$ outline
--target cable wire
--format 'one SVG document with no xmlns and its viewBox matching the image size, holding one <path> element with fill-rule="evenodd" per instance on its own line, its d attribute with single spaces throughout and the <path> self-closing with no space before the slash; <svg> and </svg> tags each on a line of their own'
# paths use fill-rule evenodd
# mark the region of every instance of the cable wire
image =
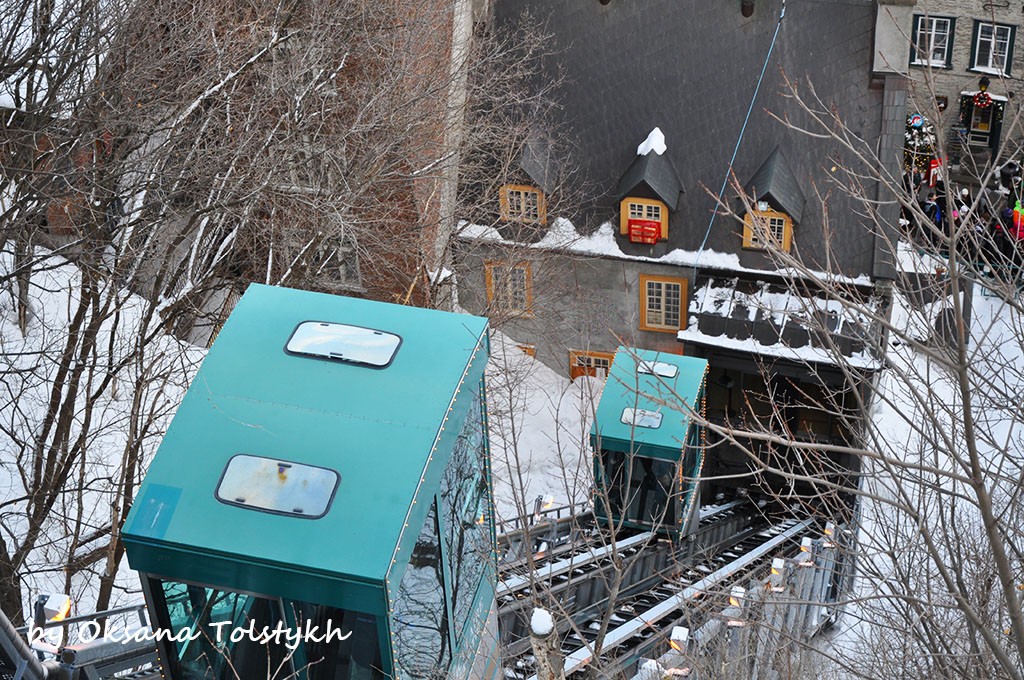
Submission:
<svg viewBox="0 0 1024 680">
<path fill-rule="evenodd" d="M 771 57 L 773 52 L 786 10 L 786 0 L 783 0 L 778 20 L 773 37 L 745 117 L 731 157 L 704 237 L 698 251 L 693 266 L 693 278 L 696 283 L 697 268 L 706 245 L 730 177 L 732 173 L 733 165 L 737 155 Z"/>
</svg>

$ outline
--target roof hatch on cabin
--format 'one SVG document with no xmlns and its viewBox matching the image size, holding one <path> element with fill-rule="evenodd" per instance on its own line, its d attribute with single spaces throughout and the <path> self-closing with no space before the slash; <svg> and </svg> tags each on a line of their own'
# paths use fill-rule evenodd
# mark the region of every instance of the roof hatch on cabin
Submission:
<svg viewBox="0 0 1024 680">
<path fill-rule="evenodd" d="M 401 343 L 401 339 L 398 335 L 374 329 L 344 324 L 315 321 L 306 321 L 299 324 L 286 344 L 286 351 L 293 354 L 337 360 L 377 368 L 385 368 L 391 363 Z"/>
<path fill-rule="evenodd" d="M 632 243 L 653 244 L 668 237 L 669 213 L 677 209 L 682 191 L 682 186 L 677 173 L 670 159 L 665 153 L 667 149 L 665 137 L 660 128 L 655 127 L 638 147 L 635 159 L 619 180 L 616 193 L 620 206 L 620 234 L 627 236 Z"/>
<path fill-rule="evenodd" d="M 228 461 L 215 493 L 218 500 L 227 504 L 278 514 L 315 519 L 325 516 L 340 481 L 340 476 L 336 471 L 323 467 L 244 454 L 237 454 Z"/>
</svg>

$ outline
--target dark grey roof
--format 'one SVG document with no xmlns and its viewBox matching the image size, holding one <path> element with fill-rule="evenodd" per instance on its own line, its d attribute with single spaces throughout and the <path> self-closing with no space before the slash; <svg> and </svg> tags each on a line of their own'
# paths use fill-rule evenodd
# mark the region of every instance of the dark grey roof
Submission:
<svg viewBox="0 0 1024 680">
<path fill-rule="evenodd" d="M 790 3 L 752 109 L 750 104 L 782 10 L 782 0 L 757 0 L 753 16 L 744 18 L 738 3 L 701 0 L 613 0 L 606 5 L 594 0 L 493 0 L 497 31 L 511 30 L 526 10 L 532 25 L 543 24 L 550 36 L 537 83 L 553 89 L 552 126 L 575 152 L 559 160 L 583 188 L 578 213 L 573 216 L 578 232 L 589 233 L 617 215 L 616 193 L 624 173 L 636 160 L 636 145 L 657 125 L 670 142 L 664 156 L 671 161 L 686 195 L 673 216 L 663 249 L 695 250 L 701 245 L 721 253 L 736 253 L 741 266 L 774 271 L 778 266 L 762 251 L 742 249 L 742 232 L 737 223 L 719 214 L 709 231 L 709 219 L 716 207 L 716 194 L 731 170 L 745 184 L 774 148 L 781 145 L 807 199 L 801 213 L 801 229 L 793 236 L 801 258 L 816 270 L 836 265 L 844 275 L 871 273 L 874 256 L 873 224 L 844 192 L 832 190 L 828 209 L 833 219 L 826 237 L 821 203 L 814 198 L 812 180 L 826 190 L 831 166 L 846 155 L 838 141 L 802 134 L 797 128 L 814 128 L 809 116 L 786 93 L 785 76 L 800 82 L 800 93 L 809 94 L 809 78 L 822 105 L 842 117 L 845 125 L 863 139 L 881 138 L 884 89 L 871 86 L 876 0 L 855 0 Z M 650 255 L 650 247 L 619 240 L 624 253 Z M 891 116 L 894 130 L 902 134 L 903 118 L 895 105 Z M 895 134 L 889 156 L 895 158 L 900 140 Z M 743 136 L 734 160 L 732 154 L 742 129 Z"/>
<path fill-rule="evenodd" d="M 795 223 L 800 223 L 806 201 L 800 182 L 780 148 L 777 145 L 743 188 L 753 201 L 766 200 L 778 209 L 788 214 Z"/>
<path fill-rule="evenodd" d="M 555 189 L 556 166 L 549 141 L 545 136 L 532 130 L 528 135 L 523 147 L 519 162 L 520 168 L 528 175 L 535 185 L 546 193 L 550 193 Z"/>
<path fill-rule="evenodd" d="M 682 190 L 682 186 L 677 173 L 670 159 L 665 155 L 651 151 L 645 155 L 637 155 L 627 170 L 620 178 L 616 192 L 618 201 L 628 195 L 637 187 L 644 183 L 663 202 L 673 211 L 677 210 Z"/>
</svg>

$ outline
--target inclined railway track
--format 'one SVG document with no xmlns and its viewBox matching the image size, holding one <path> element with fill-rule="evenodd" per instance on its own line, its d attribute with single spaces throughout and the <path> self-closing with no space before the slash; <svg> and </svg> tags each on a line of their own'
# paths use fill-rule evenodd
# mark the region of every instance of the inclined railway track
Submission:
<svg viewBox="0 0 1024 680">
<path fill-rule="evenodd" d="M 509 656 L 518 656 L 529 653 L 528 623 L 533 607 L 539 605 L 570 613 L 561 620 L 563 632 L 574 626 L 584 628 L 606 612 L 611 603 L 628 603 L 632 597 L 642 598 L 654 588 L 661 586 L 683 569 L 707 561 L 769 524 L 755 504 L 744 498 L 724 504 L 704 506 L 700 511 L 698 526 L 683 544 L 674 544 L 658 534 L 646 532 L 612 541 L 596 532 L 573 550 L 537 557 L 534 569 L 506 576 L 498 585 L 496 595 L 501 643 Z M 613 579 L 617 580 L 616 591 L 613 596 L 607 588 Z"/>
<path fill-rule="evenodd" d="M 698 563 L 673 579 L 664 579 L 649 589 L 617 601 L 603 643 L 600 661 L 603 672 L 612 675 L 629 670 L 641 657 L 655 656 L 666 647 L 673 627 L 682 625 L 694 629 L 714 617 L 725 607 L 730 586 L 765 572 L 773 557 L 784 551 L 790 551 L 812 532 L 813 520 L 786 520 L 749 535 L 741 541 L 704 562 Z M 593 617 L 577 624 L 563 637 L 562 648 L 566 677 L 580 672 L 594 662 L 593 645 L 600 628 L 599 617 Z M 533 658 L 529 653 L 522 653 L 506 661 L 506 677 L 524 680 L 536 680 Z"/>
</svg>

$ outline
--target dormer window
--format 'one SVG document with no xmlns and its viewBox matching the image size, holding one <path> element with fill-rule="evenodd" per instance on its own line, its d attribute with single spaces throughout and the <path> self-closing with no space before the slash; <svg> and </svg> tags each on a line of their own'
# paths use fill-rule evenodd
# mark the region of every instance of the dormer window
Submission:
<svg viewBox="0 0 1024 680">
<path fill-rule="evenodd" d="M 546 220 L 546 209 L 544 193 L 535 187 L 524 185 L 504 185 L 500 192 L 500 214 L 502 220 L 527 224 L 544 224 Z"/>
<path fill-rule="evenodd" d="M 620 235 L 626 237 L 630 243 L 651 245 L 668 238 L 670 212 L 678 209 L 681 185 L 674 167 L 666 152 L 667 146 L 664 135 L 659 128 L 654 128 L 637 149 L 637 154 L 632 163 L 620 179 L 617 191 L 619 202 Z"/>
<path fill-rule="evenodd" d="M 747 213 L 744 222 L 743 247 L 750 249 L 760 249 L 777 248 L 789 253 L 792 241 L 792 219 L 783 212 L 773 210 L 764 202 L 759 202 L 758 208 Z"/>
<path fill-rule="evenodd" d="M 742 248 L 760 250 L 774 249 L 789 252 L 792 246 L 794 225 L 800 223 L 804 206 L 806 201 L 796 174 L 780 149 L 776 146 L 743 189 L 753 204 L 744 216 Z"/>
</svg>

